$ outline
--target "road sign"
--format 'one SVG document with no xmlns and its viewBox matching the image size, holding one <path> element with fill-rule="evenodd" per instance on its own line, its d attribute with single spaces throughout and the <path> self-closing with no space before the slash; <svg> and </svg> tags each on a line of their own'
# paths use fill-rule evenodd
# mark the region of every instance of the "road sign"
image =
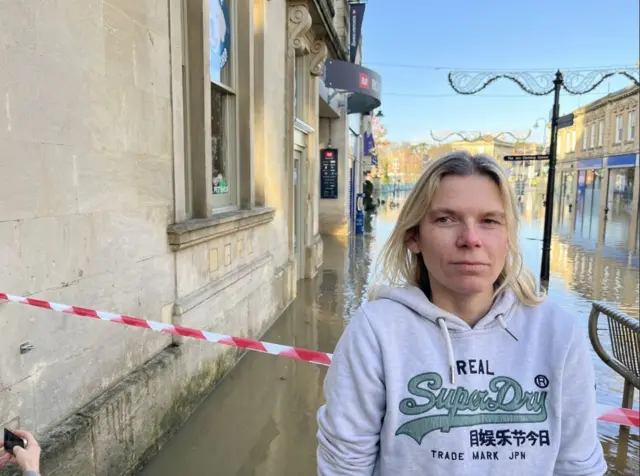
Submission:
<svg viewBox="0 0 640 476">
<path fill-rule="evenodd" d="M 508 155 L 504 156 L 504 160 L 507 161 L 518 161 L 541 160 L 549 160 L 549 155 L 538 154 L 536 155 Z"/>
</svg>

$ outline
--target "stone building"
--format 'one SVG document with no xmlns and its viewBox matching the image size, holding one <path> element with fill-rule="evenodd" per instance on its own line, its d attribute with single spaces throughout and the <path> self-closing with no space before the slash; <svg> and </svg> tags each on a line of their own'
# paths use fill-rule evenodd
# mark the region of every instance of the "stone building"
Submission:
<svg viewBox="0 0 640 476">
<path fill-rule="evenodd" d="M 595 217 L 595 226 L 599 237 L 605 232 L 605 221 L 609 224 L 608 228 L 624 234 L 631 248 L 635 247 L 640 234 L 638 228 L 640 185 L 638 123 L 640 87 L 629 86 L 573 111 L 562 121 L 566 126 L 559 129 L 557 147 L 558 160 L 555 192 L 558 205 L 558 214 L 571 213 L 575 220 L 584 216 Z"/>
<path fill-rule="evenodd" d="M 326 58 L 346 60 L 345 0 L 87 0 L 69 2 L 0 2 L 0 95 L 5 101 L 0 118 L 0 293 L 22 295 L 237 336 L 259 337 L 295 297 L 297 279 L 314 277 L 322 263 L 318 148 L 331 137 L 333 143 L 347 151 L 347 127 L 335 127 L 329 136 L 325 119 L 346 114 L 328 100 L 322 78 Z M 241 355 L 232 348 L 0 302 L 0 426 L 33 430 L 46 448 L 43 474 L 88 475 L 129 475 L 165 441 Z M 346 102 L 346 93 L 340 92 L 332 100 Z"/>
</svg>

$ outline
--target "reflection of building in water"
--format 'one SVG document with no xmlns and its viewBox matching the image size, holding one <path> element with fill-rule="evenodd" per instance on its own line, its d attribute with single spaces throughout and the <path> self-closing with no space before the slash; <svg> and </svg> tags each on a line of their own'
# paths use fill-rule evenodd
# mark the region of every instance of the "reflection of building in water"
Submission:
<svg viewBox="0 0 640 476">
<path fill-rule="evenodd" d="M 618 252 L 601 244 L 596 245 L 593 250 L 562 238 L 554 238 L 551 250 L 551 271 L 562 278 L 573 290 L 588 300 L 600 300 L 614 303 L 622 311 L 637 318 L 639 313 L 640 298 L 638 294 L 640 290 L 638 270 L 638 257 Z"/>
<path fill-rule="evenodd" d="M 558 162 L 555 193 L 559 214 L 576 213 L 578 224 L 588 216 L 591 223 L 594 215 L 608 221 L 606 229 L 601 222 L 601 235 L 606 240 L 620 241 L 620 237 L 629 242 L 631 250 L 638 244 L 638 224 L 640 185 L 638 125 L 638 95 L 640 91 L 639 86 L 630 86 L 573 111 L 564 123 L 571 124 L 558 130 L 557 152 Z"/>
</svg>

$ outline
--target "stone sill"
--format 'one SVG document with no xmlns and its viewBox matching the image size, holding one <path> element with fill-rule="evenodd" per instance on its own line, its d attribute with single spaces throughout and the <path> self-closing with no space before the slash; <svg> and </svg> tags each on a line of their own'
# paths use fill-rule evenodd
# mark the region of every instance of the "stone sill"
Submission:
<svg viewBox="0 0 640 476">
<path fill-rule="evenodd" d="M 231 234 L 268 223 L 274 219 L 275 213 L 274 208 L 256 208 L 248 210 L 236 210 L 217 214 L 212 217 L 203 219 L 193 219 L 183 222 L 169 225 L 167 229 L 169 245 L 173 251 L 178 251 L 209 241 Z"/>
</svg>

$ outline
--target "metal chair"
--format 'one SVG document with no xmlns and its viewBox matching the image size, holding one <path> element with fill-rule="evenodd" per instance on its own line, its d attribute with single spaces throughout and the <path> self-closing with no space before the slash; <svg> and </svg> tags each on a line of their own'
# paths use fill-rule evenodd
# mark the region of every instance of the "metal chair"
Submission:
<svg viewBox="0 0 640 476">
<path fill-rule="evenodd" d="M 627 315 L 597 301 L 593 306 L 589 319 L 589 337 L 596 354 L 611 368 L 625 379 L 622 404 L 623 408 L 632 408 L 633 404 L 634 387 L 640 390 L 640 323 Z M 601 313 L 606 315 L 613 356 L 607 353 L 602 344 L 598 332 L 598 319 Z"/>
</svg>

